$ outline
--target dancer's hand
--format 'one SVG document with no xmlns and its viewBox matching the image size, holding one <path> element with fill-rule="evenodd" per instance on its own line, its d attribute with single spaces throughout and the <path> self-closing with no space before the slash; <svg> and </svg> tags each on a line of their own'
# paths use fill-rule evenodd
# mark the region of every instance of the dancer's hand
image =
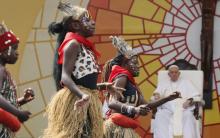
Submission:
<svg viewBox="0 0 220 138">
<path fill-rule="evenodd" d="M 135 111 L 137 115 L 141 115 L 144 116 L 148 114 L 151 110 L 151 109 L 146 106 L 148 105 L 141 105 L 137 107 L 135 107 Z"/>
<path fill-rule="evenodd" d="M 22 122 L 22 123 L 28 120 L 31 114 L 29 111 L 18 111 L 17 115 L 16 115 L 20 122 Z"/>
<path fill-rule="evenodd" d="M 19 105 L 21 106 L 31 101 L 35 98 L 34 95 L 35 97 L 34 92 L 31 88 L 28 88 L 24 90 L 24 95 L 21 97 L 17 99 Z"/>
<path fill-rule="evenodd" d="M 126 89 L 120 87 L 114 86 L 115 82 L 110 83 L 106 82 L 105 84 L 106 86 L 106 90 L 110 93 L 118 93 L 122 99 L 123 98 L 124 98 L 123 94 L 121 93 L 124 91 L 126 91 Z"/>
<path fill-rule="evenodd" d="M 80 99 L 76 101 L 74 107 L 75 105 L 74 110 L 79 107 L 81 107 L 87 103 L 89 101 L 90 97 L 89 95 L 85 94 L 83 94 L 81 99 Z"/>
<path fill-rule="evenodd" d="M 24 96 L 24 100 L 26 103 L 32 101 L 35 97 L 35 96 L 34 92 L 32 88 L 27 88 L 26 90 L 25 88 L 24 94 L 23 98 Z"/>
</svg>

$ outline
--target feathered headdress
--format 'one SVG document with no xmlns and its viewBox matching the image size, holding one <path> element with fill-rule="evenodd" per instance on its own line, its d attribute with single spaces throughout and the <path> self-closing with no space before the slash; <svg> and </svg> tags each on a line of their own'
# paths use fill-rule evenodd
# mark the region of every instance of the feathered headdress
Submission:
<svg viewBox="0 0 220 138">
<path fill-rule="evenodd" d="M 137 55 L 130 45 L 121 37 L 114 36 L 110 36 L 110 37 L 112 41 L 112 44 L 115 45 L 113 46 L 117 48 L 119 52 L 127 58 L 130 59 L 132 56 Z"/>
<path fill-rule="evenodd" d="M 69 2 L 63 3 L 64 2 L 60 2 L 58 6 L 58 9 L 63 12 L 68 16 L 73 16 L 71 17 L 75 20 L 77 20 L 83 15 L 81 14 L 88 13 L 88 11 L 84 8 L 77 6 L 73 5 Z"/>
<path fill-rule="evenodd" d="M 12 31 L 9 31 L 7 27 L 4 23 L 3 21 L 1 24 L 0 22 L 0 52 L 4 51 L 5 50 L 10 46 L 13 44 L 19 43 L 19 38 L 18 38 L 14 35 Z"/>
</svg>

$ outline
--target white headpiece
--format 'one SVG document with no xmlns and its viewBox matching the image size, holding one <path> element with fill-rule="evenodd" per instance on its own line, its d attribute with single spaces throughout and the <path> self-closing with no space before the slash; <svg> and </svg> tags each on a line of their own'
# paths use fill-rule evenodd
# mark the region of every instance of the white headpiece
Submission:
<svg viewBox="0 0 220 138">
<path fill-rule="evenodd" d="M 179 70 L 179 67 L 178 66 L 173 64 L 174 65 L 169 66 L 168 70 L 172 69 L 170 68 L 175 68 Z"/>
<path fill-rule="evenodd" d="M 138 54 L 135 53 L 135 51 L 133 51 L 131 46 L 121 37 L 114 36 L 110 36 L 110 37 L 112 41 L 112 44 L 115 45 L 113 46 L 117 48 L 119 52 L 127 58 L 129 59 L 133 56 Z"/>
<path fill-rule="evenodd" d="M 7 27 L 4 22 L 3 20 L 1 24 L 0 22 L 0 35 L 3 35 L 4 33 L 9 31 Z"/>
<path fill-rule="evenodd" d="M 71 17 L 75 20 L 78 20 L 82 14 L 87 13 L 89 12 L 84 8 L 78 6 L 72 5 L 72 4 L 68 2 L 66 3 L 60 2 L 58 6 L 58 9 L 63 12 L 68 16 L 73 16 Z"/>
</svg>

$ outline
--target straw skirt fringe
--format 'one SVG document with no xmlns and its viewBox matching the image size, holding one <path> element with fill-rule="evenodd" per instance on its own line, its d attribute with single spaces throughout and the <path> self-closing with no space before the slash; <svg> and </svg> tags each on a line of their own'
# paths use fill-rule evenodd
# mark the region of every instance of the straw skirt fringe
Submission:
<svg viewBox="0 0 220 138">
<path fill-rule="evenodd" d="M 104 124 L 104 138 L 140 138 L 140 136 L 136 133 L 134 129 L 130 128 L 124 128 L 113 123 L 111 119 L 109 119 L 105 121 Z"/>
<path fill-rule="evenodd" d="M 44 133 L 43 138 L 81 138 L 86 133 L 84 128 L 91 128 L 88 135 L 90 135 L 86 138 L 103 138 L 103 120 L 101 112 L 101 103 L 99 99 L 98 93 L 96 90 L 92 90 L 79 86 L 80 89 L 87 94 L 90 95 L 90 100 L 87 105 L 83 106 L 83 107 L 76 110 L 74 110 L 74 104 L 75 102 L 78 98 L 66 88 L 64 88 L 57 92 L 52 99 L 48 106 L 46 110 L 46 113 L 48 117 L 48 126 L 45 130 Z"/>
</svg>

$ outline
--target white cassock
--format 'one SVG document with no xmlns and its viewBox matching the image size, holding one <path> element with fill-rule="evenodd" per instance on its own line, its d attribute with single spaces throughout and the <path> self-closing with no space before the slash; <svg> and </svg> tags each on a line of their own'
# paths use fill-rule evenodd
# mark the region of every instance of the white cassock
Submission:
<svg viewBox="0 0 220 138">
<path fill-rule="evenodd" d="M 183 135 L 183 138 L 200 138 L 200 135 L 197 130 L 198 130 L 196 123 L 196 120 L 193 114 L 193 110 L 195 109 L 195 106 L 188 107 L 187 109 L 183 109 L 183 104 L 187 99 L 192 98 L 195 100 L 200 99 L 200 95 L 198 90 L 189 80 L 185 80 L 179 77 L 178 81 L 174 82 L 171 81 L 165 82 L 158 84 L 157 88 L 154 93 L 159 93 L 162 99 L 162 97 L 164 97 L 168 96 L 174 92 L 180 92 L 182 98 L 179 98 L 172 101 L 170 101 L 157 108 L 157 112 L 155 116 L 154 124 L 153 128 L 154 138 L 173 138 L 175 134 L 176 135 Z M 177 116 L 181 119 L 177 120 L 176 120 L 174 116 Z M 180 124 L 182 125 L 177 125 Z"/>
</svg>

